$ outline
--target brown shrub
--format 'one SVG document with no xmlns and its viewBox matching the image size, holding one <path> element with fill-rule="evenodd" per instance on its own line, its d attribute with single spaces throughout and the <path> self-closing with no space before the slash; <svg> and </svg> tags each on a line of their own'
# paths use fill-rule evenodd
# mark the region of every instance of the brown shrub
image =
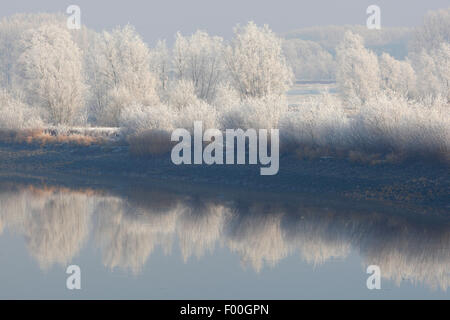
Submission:
<svg viewBox="0 0 450 320">
<path fill-rule="evenodd" d="M 134 155 L 142 156 L 143 155 L 160 155 L 168 153 L 172 148 L 173 144 L 171 140 L 171 136 L 169 132 L 162 130 L 146 130 L 134 135 L 133 135 L 128 138 L 128 141 L 130 145 L 130 152 Z"/>
</svg>

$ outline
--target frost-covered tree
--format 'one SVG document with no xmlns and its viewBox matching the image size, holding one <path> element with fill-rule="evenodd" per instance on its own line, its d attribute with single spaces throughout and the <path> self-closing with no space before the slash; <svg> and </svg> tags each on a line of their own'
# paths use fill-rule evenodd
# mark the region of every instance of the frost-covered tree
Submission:
<svg viewBox="0 0 450 320">
<path fill-rule="evenodd" d="M 383 53 L 379 60 L 381 83 L 381 88 L 384 90 L 388 90 L 396 94 L 399 94 L 405 96 L 410 96 L 410 97 L 414 94 L 416 86 L 416 76 L 413 68 L 408 60 L 402 61 L 397 60 L 386 53 Z"/>
<path fill-rule="evenodd" d="M 22 53 L 18 60 L 18 68 L 20 72 L 22 86 L 29 103 L 44 108 L 48 113 L 50 122 L 54 124 L 71 124 L 80 119 L 84 103 L 84 94 L 85 88 L 82 75 L 82 59 L 80 50 L 72 40 L 70 34 L 67 30 L 56 25 L 44 25 L 36 29 L 29 29 L 22 38 Z"/>
<path fill-rule="evenodd" d="M 441 97 L 447 97 L 447 101 L 450 101 L 450 42 L 443 42 L 438 49 L 435 50 L 434 54 L 434 58 L 438 67 L 437 71 L 437 75 L 440 81 L 441 85 Z"/>
<path fill-rule="evenodd" d="M 16 68 L 17 60 L 21 53 L 22 48 L 21 39 L 26 31 L 32 29 L 36 29 L 45 24 L 53 24 L 64 27 L 66 22 L 66 18 L 64 15 L 60 14 L 38 13 L 40 14 L 17 14 L 1 19 L 0 24 L 0 86 L 12 90 L 17 91 L 17 87 L 15 86 Z"/>
<path fill-rule="evenodd" d="M 438 49 L 441 45 L 441 43 L 450 43 L 450 8 L 427 12 L 425 16 L 423 25 L 415 30 L 410 46 L 410 51 L 420 54 L 423 49 L 429 51 Z"/>
<path fill-rule="evenodd" d="M 195 88 L 196 93 L 199 98 L 209 102 L 214 98 L 218 84 L 223 80 L 224 74 L 224 62 L 222 57 L 223 51 L 223 39 L 216 36 L 209 36 L 205 31 L 198 31 L 189 37 L 185 37 L 177 32 L 173 53 L 173 62 L 176 75 L 179 80 L 191 81 Z"/>
<path fill-rule="evenodd" d="M 440 47 L 429 52 L 424 49 L 421 53 L 412 55 L 417 75 L 417 87 L 420 97 L 424 98 L 427 97 L 435 97 L 440 96 L 450 101 L 450 44 L 446 43 L 441 43 Z"/>
<path fill-rule="evenodd" d="M 421 99 L 428 97 L 435 98 L 439 96 L 450 100 L 450 87 L 449 83 L 450 71 L 450 8 L 435 11 L 431 11 L 426 14 L 423 25 L 416 29 L 412 40 L 410 44 L 410 50 L 409 57 L 416 72 L 417 76 L 417 90 Z"/>
<path fill-rule="evenodd" d="M 225 58 L 233 87 L 238 91 L 242 99 L 249 97 L 263 97 L 269 95 L 283 95 L 288 89 L 292 82 L 293 76 L 292 72 L 286 61 L 282 51 L 281 40 L 271 31 L 267 25 L 263 27 L 258 27 L 255 23 L 251 22 L 243 27 L 239 26 L 235 28 L 235 35 L 231 45 L 226 49 Z"/>
<path fill-rule="evenodd" d="M 157 46 L 150 51 L 150 68 L 153 73 L 158 77 L 159 81 L 158 88 L 162 93 L 166 91 L 168 87 L 169 78 L 171 69 L 170 53 L 165 40 L 159 40 L 156 45 Z"/>
<path fill-rule="evenodd" d="M 299 39 L 289 39 L 283 41 L 283 50 L 286 56 L 287 61 L 291 66 L 294 72 L 296 79 L 314 80 L 333 79 L 335 78 L 335 62 L 333 56 L 327 51 L 322 48 L 319 44 L 312 41 L 307 41 Z"/>
<path fill-rule="evenodd" d="M 97 121 L 104 125 L 117 126 L 119 122 L 121 111 L 125 105 L 137 103 L 149 106 L 159 103 L 159 99 L 156 92 L 156 78 L 150 69 L 150 54 L 149 49 L 132 26 L 128 25 L 122 28 L 117 28 L 110 32 L 104 32 L 94 52 L 94 61 L 93 66 L 98 69 L 94 70 L 95 78 L 95 83 L 93 87 L 96 97 Z"/>
<path fill-rule="evenodd" d="M 345 104 L 352 106 L 358 106 L 365 103 L 379 92 L 380 86 L 380 76 L 377 56 L 372 52 L 366 49 L 364 46 L 362 37 L 349 31 L 345 35 L 344 39 L 336 49 L 337 57 L 337 68 L 336 79 L 339 90 Z"/>
</svg>

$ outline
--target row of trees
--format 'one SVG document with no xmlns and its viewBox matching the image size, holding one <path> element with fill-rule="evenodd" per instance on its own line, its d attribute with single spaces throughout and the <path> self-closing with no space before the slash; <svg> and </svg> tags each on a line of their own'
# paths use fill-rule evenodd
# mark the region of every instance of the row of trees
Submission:
<svg viewBox="0 0 450 320">
<path fill-rule="evenodd" d="M 415 68 L 422 69 L 421 62 L 417 60 L 424 49 L 430 55 L 436 55 L 435 50 L 439 49 L 441 43 L 450 43 L 450 9 L 444 9 L 427 12 L 422 26 L 418 28 L 392 28 L 384 27 L 380 30 L 370 30 L 363 26 L 330 26 L 312 27 L 294 30 L 284 35 L 283 48 L 289 63 L 292 67 L 297 79 L 312 80 L 327 80 L 336 78 L 337 54 L 336 50 L 340 44 L 347 39 L 345 32 L 349 31 L 362 37 L 365 47 L 380 56 L 386 53 L 398 60 L 403 60 L 408 57 L 413 63 Z M 427 59 L 422 56 L 422 60 Z"/>
<path fill-rule="evenodd" d="M 398 95 L 410 99 L 421 100 L 428 99 L 443 98 L 446 102 L 450 101 L 450 9 L 427 13 L 423 25 L 416 30 L 408 56 L 405 60 L 397 60 L 387 53 L 378 56 L 372 51 L 367 49 L 361 36 L 350 31 L 346 33 L 344 39 L 336 48 L 336 77 L 340 93 L 346 105 L 355 106 L 360 106 L 375 97 L 382 95 Z"/>
<path fill-rule="evenodd" d="M 311 78 L 326 78 L 335 72 L 340 93 L 346 105 L 360 106 L 375 96 L 387 93 L 418 100 L 431 96 L 450 99 L 450 86 L 449 9 L 429 13 L 425 18 L 424 25 L 416 30 L 407 59 L 399 61 L 387 53 L 379 55 L 366 48 L 362 37 L 352 32 L 346 32 L 335 51 L 335 57 L 323 48 L 323 44 L 307 40 L 283 41 L 266 26 L 260 27 L 251 22 L 244 26 L 237 26 L 232 40 L 228 43 L 221 38 L 199 31 L 189 36 L 177 33 L 173 47 L 169 49 L 164 41 L 159 41 L 154 48 L 149 48 L 131 25 L 100 33 L 84 28 L 80 30 L 67 30 L 65 15 L 39 14 L 20 14 L 0 20 L 0 77 L 2 108 L 1 128 L 7 126 L 9 122 L 38 123 L 37 119 L 17 115 L 40 115 L 46 123 L 68 125 L 88 123 L 105 126 L 119 126 L 124 115 L 124 109 L 138 104 L 140 112 L 158 108 L 159 112 L 168 109 L 178 112 L 195 109 L 202 110 L 212 105 L 220 108 L 226 106 L 258 106 L 272 104 L 280 106 L 279 100 L 272 98 L 283 96 L 293 80 L 292 61 L 296 61 L 294 71 L 309 74 Z M 379 30 L 362 31 L 365 39 Z M 13 102 L 23 110 L 19 113 L 11 106 Z M 262 111 L 254 114 L 265 118 Z M 243 113 L 235 109 L 234 115 Z"/>
<path fill-rule="evenodd" d="M 242 99 L 284 94 L 291 84 L 292 74 L 282 53 L 281 41 L 267 26 L 259 27 L 250 21 L 245 27 L 236 26 L 234 39 L 228 45 L 222 38 L 209 35 L 201 30 L 188 37 L 178 33 L 172 50 L 168 49 L 164 41 L 159 41 L 155 48 L 149 48 L 132 26 L 119 27 L 109 32 L 97 33 L 86 28 L 71 31 L 66 28 L 64 16 L 40 14 L 36 15 L 18 15 L 2 20 L 0 24 L 0 44 L 2 57 L 0 63 L 1 85 L 9 94 L 46 114 L 46 119 L 49 123 L 67 125 L 89 121 L 99 125 L 118 126 L 123 108 L 135 104 L 149 107 L 163 103 L 182 107 L 192 100 L 213 103 L 220 90 L 235 94 Z"/>
<path fill-rule="evenodd" d="M 336 80 L 336 49 L 341 42 L 345 39 L 345 35 L 347 31 L 360 35 L 363 39 L 366 47 L 379 55 L 386 53 L 398 59 L 404 59 L 408 54 L 408 43 L 412 36 L 413 32 L 412 28 L 394 28 L 384 27 L 379 30 L 369 30 L 366 26 L 350 25 L 342 26 L 329 26 L 311 27 L 294 30 L 285 34 L 283 42 L 283 48 L 288 62 L 292 67 L 296 78 L 303 80 Z"/>
</svg>

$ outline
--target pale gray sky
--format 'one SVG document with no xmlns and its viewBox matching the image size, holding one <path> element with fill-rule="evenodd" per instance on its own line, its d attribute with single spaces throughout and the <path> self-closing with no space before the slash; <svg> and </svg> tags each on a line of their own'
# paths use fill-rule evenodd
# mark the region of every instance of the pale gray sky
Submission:
<svg viewBox="0 0 450 320">
<path fill-rule="evenodd" d="M 302 27 L 321 25 L 365 24 L 367 16 L 366 9 L 370 4 L 377 4 L 381 9 L 381 19 L 382 26 L 415 26 L 420 24 L 423 16 L 427 11 L 450 6 L 448 0 L 429 0 L 425 1 L 409 0 L 306 0 L 228 0 L 224 1 L 210 0 L 174 0 L 148 1 L 128 0 L 124 1 L 88 0 L 71 0 L 67 1 L 55 0 L 16 0 L 12 1 L 2 1 L 0 5 L 0 17 L 22 12 L 64 12 L 68 5 L 73 4 L 80 5 L 82 12 L 82 23 L 97 30 L 109 29 L 117 25 L 132 23 L 147 42 L 153 43 L 159 38 L 166 38 L 171 41 L 177 31 L 187 34 L 199 29 L 207 30 L 211 34 L 221 35 L 226 38 L 230 37 L 234 25 L 252 20 L 259 24 L 268 24 L 276 32 L 283 32 Z"/>
</svg>

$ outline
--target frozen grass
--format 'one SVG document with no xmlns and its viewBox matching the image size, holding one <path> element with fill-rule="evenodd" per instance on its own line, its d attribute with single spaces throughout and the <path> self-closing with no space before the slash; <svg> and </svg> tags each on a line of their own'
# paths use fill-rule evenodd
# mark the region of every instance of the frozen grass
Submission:
<svg viewBox="0 0 450 320">
<path fill-rule="evenodd" d="M 177 128 L 184 128 L 193 133 L 193 126 L 195 121 L 202 121 L 204 130 L 211 128 L 219 128 L 220 124 L 218 121 L 218 111 L 212 106 L 203 101 L 199 101 L 198 103 L 188 105 L 182 109 L 175 115 L 174 120 L 174 126 Z"/>
<path fill-rule="evenodd" d="M 295 150 L 303 157 L 332 156 L 344 156 L 359 162 L 377 163 L 380 158 L 386 161 L 398 161 L 404 159 L 417 158 L 450 162 L 450 119 L 448 115 L 449 105 L 442 100 L 437 99 L 433 102 L 428 104 L 410 101 L 398 96 L 382 96 L 370 101 L 358 109 L 355 114 L 349 115 L 338 102 L 325 96 L 309 102 L 303 105 L 297 110 L 286 113 L 280 123 L 280 132 L 282 145 L 285 152 Z"/>
<path fill-rule="evenodd" d="M 94 144 L 103 144 L 109 142 L 114 142 L 121 139 L 121 134 L 119 128 L 79 128 L 57 127 L 50 127 L 43 129 L 0 129 L 0 141 L 4 143 L 31 144 L 45 145 L 50 144 L 67 144 L 88 146 Z"/>
<path fill-rule="evenodd" d="M 37 144 L 41 145 L 52 144 L 66 144 L 83 145 L 85 146 L 93 144 L 102 144 L 105 140 L 102 138 L 83 135 L 78 134 L 66 135 L 53 135 L 41 129 L 35 129 L 33 130 L 6 130 L 0 131 L 0 141 L 8 143 L 18 143 Z"/>
<path fill-rule="evenodd" d="M 420 104 L 416 102 L 410 102 L 403 98 L 383 96 L 363 107 L 352 123 L 353 144 L 363 150 L 378 152 L 394 152 L 409 158 L 414 157 L 434 159 L 449 161 L 450 149 L 450 117 L 448 117 L 449 105 L 442 100 L 437 100 L 430 104 Z"/>
<path fill-rule="evenodd" d="M 338 148 L 346 148 L 350 143 L 349 139 L 350 133 L 350 120 L 337 98 L 327 95 L 316 98 L 310 98 L 301 105 L 295 110 L 291 110 L 283 114 L 280 123 L 280 134 L 285 150 L 301 145 L 317 148 L 327 148 L 331 147 Z"/>
</svg>

